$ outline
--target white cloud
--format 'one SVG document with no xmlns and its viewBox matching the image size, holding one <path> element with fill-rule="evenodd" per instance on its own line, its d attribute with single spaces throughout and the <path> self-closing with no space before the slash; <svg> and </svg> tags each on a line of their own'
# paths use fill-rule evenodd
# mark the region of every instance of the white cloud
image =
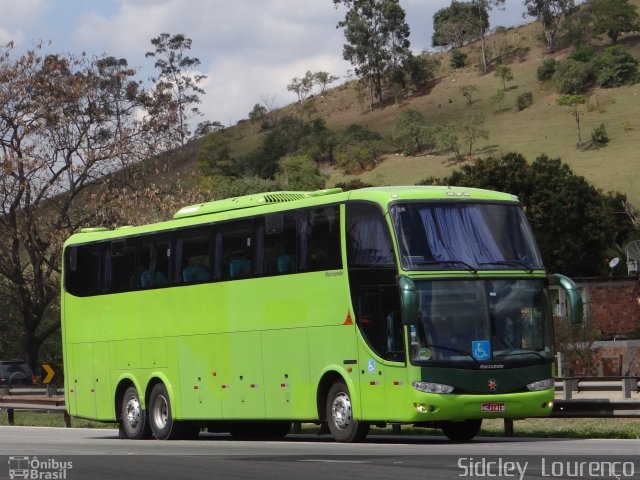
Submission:
<svg viewBox="0 0 640 480">
<path fill-rule="evenodd" d="M 39 40 L 48 40 L 37 35 L 38 28 L 50 2 L 49 0 L 22 0 L 8 2 L 3 2 L 2 8 L 0 18 L 0 44 L 4 45 L 12 41 L 27 48 L 33 45 L 24 45 L 28 38 L 34 43 Z"/>
<path fill-rule="evenodd" d="M 148 0 L 121 0 L 117 12 L 108 18 L 92 12 L 81 18 L 74 35 L 75 41 L 86 46 L 92 46 L 94 51 L 102 51 L 127 58 L 132 66 L 143 67 L 148 76 L 152 74 L 151 61 L 144 58 L 144 53 L 152 49 L 150 39 L 162 32 L 183 33 L 194 41 L 190 55 L 201 59 L 203 69 L 209 77 L 201 109 L 210 120 L 218 120 L 226 124 L 244 118 L 252 107 L 264 94 L 277 95 L 278 102 L 288 103 L 294 99 L 285 89 L 292 77 L 304 75 L 307 70 L 324 70 L 336 75 L 343 75 L 348 65 L 341 58 L 343 35 L 335 26 L 344 13 L 336 10 L 328 3 L 311 0 L 248 0 L 237 2 L 206 0 L 191 3 L 187 9 L 181 0 L 152 1 Z"/>
</svg>

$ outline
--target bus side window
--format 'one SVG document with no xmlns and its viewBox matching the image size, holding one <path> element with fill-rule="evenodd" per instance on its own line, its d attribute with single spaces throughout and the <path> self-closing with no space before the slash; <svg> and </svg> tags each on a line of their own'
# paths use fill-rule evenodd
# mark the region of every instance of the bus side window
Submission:
<svg viewBox="0 0 640 480">
<path fill-rule="evenodd" d="M 104 287 L 105 293 L 117 293 L 130 291 L 137 288 L 136 274 L 135 269 L 136 247 L 135 241 L 130 239 L 119 239 L 111 242 L 106 252 L 105 259 L 105 283 Z"/>
<path fill-rule="evenodd" d="M 167 237 L 156 238 L 142 241 L 140 247 L 138 271 L 139 284 L 142 289 L 166 286 L 169 285 L 170 273 L 170 241 Z"/>
<path fill-rule="evenodd" d="M 209 281 L 211 278 L 210 272 L 211 266 L 211 232 L 210 228 L 199 228 L 178 233 L 176 244 L 176 283 L 181 284 L 197 283 Z"/>
<path fill-rule="evenodd" d="M 94 244 L 90 245 L 72 246 L 66 249 L 65 254 L 65 289 L 73 295 L 82 297 L 96 295 L 100 293 L 100 280 L 101 270 L 100 266 L 101 254 L 101 244 Z"/>
<path fill-rule="evenodd" d="M 252 263 L 252 221 L 241 221 L 222 225 L 220 229 L 222 245 L 221 247 L 222 263 L 222 276 L 227 279 L 244 278 L 251 276 L 253 274 Z"/>
<path fill-rule="evenodd" d="M 310 271 L 333 270 L 342 268 L 340 236 L 340 215 L 339 206 L 329 206 L 320 208 L 300 211 L 298 218 L 298 271 Z"/>
<path fill-rule="evenodd" d="M 364 203 L 350 203 L 347 208 L 347 224 L 346 228 L 347 240 L 347 253 L 349 266 L 394 266 L 394 258 L 392 245 L 387 224 L 379 207 L 375 205 Z"/>
<path fill-rule="evenodd" d="M 262 244 L 263 255 L 258 254 L 258 258 L 263 258 L 263 269 L 261 273 L 268 275 L 295 273 L 296 269 L 296 223 L 295 216 L 291 214 L 275 214 L 264 217 L 264 238 Z"/>
</svg>

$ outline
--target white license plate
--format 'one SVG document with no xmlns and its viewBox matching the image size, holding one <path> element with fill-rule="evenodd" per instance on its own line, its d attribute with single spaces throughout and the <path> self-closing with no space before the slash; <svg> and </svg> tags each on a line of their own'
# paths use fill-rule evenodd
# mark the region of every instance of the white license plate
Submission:
<svg viewBox="0 0 640 480">
<path fill-rule="evenodd" d="M 486 402 L 481 404 L 481 411 L 484 412 L 504 412 L 505 410 L 505 404 L 502 402 Z"/>
</svg>

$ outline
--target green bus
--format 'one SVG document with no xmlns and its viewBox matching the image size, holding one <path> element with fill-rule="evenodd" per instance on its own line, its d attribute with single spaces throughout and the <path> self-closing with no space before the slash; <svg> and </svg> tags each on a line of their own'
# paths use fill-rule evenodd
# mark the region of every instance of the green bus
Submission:
<svg viewBox="0 0 640 480">
<path fill-rule="evenodd" d="M 338 188 L 311 192 L 274 192 L 227 199 L 181 208 L 170 221 L 137 227 L 85 228 L 64 242 L 61 304 L 66 399 L 70 415 L 120 424 L 121 435 L 127 438 L 188 439 L 204 428 L 243 437 L 280 437 L 286 435 L 293 422 L 315 422 L 340 442 L 362 441 L 372 425 L 409 424 L 439 428 L 453 441 L 471 440 L 478 432 L 483 418 L 523 418 L 549 415 L 553 404 L 553 324 L 548 292 L 551 282 L 566 288 L 577 315 L 581 305 L 575 285 L 563 275 L 547 276 L 533 235 L 517 198 L 509 194 L 477 189 L 452 187 L 380 187 L 343 192 Z"/>
</svg>

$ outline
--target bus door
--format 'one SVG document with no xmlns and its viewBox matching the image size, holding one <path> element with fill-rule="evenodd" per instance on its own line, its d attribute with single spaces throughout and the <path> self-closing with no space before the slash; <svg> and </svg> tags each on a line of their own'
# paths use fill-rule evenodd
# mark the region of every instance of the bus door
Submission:
<svg viewBox="0 0 640 480">
<path fill-rule="evenodd" d="M 390 420 L 400 415 L 396 411 L 396 405 L 402 404 L 406 393 L 406 383 L 407 377 L 404 348 L 404 336 L 399 309 L 398 288 L 394 285 L 379 285 L 381 286 L 361 288 L 357 295 L 358 302 L 356 319 L 362 338 L 359 344 L 359 356 L 361 395 L 361 410 L 365 418 L 376 420 Z"/>
</svg>

